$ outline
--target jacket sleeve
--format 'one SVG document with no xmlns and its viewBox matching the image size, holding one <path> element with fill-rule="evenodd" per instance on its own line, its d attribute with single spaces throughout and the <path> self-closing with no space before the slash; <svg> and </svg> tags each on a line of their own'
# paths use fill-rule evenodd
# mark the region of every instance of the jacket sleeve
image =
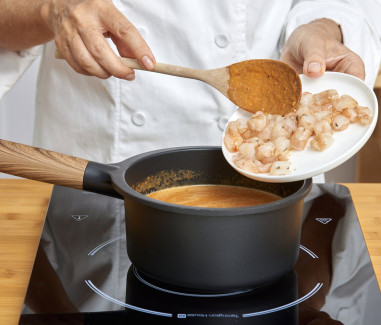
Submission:
<svg viewBox="0 0 381 325">
<path fill-rule="evenodd" d="M 377 77 L 380 65 L 381 55 L 381 26 L 376 17 L 375 12 L 381 12 L 381 2 L 376 0 L 320 0 L 300 1 L 293 1 L 296 3 L 288 14 L 279 46 L 283 47 L 285 41 L 296 28 L 303 24 L 309 23 L 317 19 L 326 18 L 333 20 L 341 27 L 344 45 L 359 55 L 362 59 L 365 65 L 366 75 L 365 82 L 371 87 L 373 87 Z"/>
<path fill-rule="evenodd" d="M 0 99 L 12 88 L 37 57 L 42 53 L 42 46 L 37 46 L 32 48 L 18 52 L 15 52 L 3 49 L 0 48 Z"/>
</svg>

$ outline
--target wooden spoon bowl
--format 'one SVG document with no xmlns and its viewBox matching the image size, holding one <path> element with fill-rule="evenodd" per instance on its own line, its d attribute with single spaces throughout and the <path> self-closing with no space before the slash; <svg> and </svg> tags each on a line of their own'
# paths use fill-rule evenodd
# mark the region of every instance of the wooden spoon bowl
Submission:
<svg viewBox="0 0 381 325">
<path fill-rule="evenodd" d="M 227 96 L 231 101 L 244 110 L 254 113 L 261 110 L 265 113 L 284 115 L 294 111 L 301 98 L 302 88 L 301 81 L 297 72 L 290 66 L 282 62 L 274 60 L 267 60 L 250 60 L 237 63 L 229 66 L 229 86 Z"/>
</svg>

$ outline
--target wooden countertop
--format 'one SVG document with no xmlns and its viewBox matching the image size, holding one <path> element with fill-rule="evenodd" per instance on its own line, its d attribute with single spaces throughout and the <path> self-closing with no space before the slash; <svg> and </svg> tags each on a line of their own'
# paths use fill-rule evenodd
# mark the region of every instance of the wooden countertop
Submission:
<svg viewBox="0 0 381 325">
<path fill-rule="evenodd" d="M 18 323 L 20 313 L 29 280 L 45 217 L 47 207 L 52 189 L 52 185 L 42 183 L 34 181 L 19 179 L 0 179 L 0 324 L 14 325 Z M 381 281 L 381 184 L 357 184 L 344 184 L 350 189 L 355 206 L 366 241 L 379 284 Z"/>
</svg>

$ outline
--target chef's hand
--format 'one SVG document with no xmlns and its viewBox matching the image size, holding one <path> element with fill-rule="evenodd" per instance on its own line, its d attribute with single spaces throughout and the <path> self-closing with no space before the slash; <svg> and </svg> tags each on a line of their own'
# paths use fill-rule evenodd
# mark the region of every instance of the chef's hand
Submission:
<svg viewBox="0 0 381 325">
<path fill-rule="evenodd" d="M 104 79 L 113 76 L 123 79 L 134 80 L 134 70 L 124 65 L 106 41 L 105 36 L 110 37 L 115 44 L 121 56 L 135 58 L 148 70 L 152 70 L 155 65 L 155 59 L 150 49 L 136 28 L 113 4 L 111 0 L 48 0 L 41 10 L 41 14 L 49 29 L 53 33 L 57 49 L 75 71 L 81 74 L 94 76 Z"/>
<path fill-rule="evenodd" d="M 361 58 L 355 53 L 342 44 L 342 35 L 340 27 L 334 21 L 327 19 L 320 19 L 308 24 L 302 25 L 296 29 L 290 36 L 286 42 L 282 52 L 280 60 L 289 64 L 294 67 L 297 71 L 311 77 L 320 77 L 327 70 L 341 72 L 353 75 L 363 80 L 365 79 L 365 67 Z"/>
</svg>

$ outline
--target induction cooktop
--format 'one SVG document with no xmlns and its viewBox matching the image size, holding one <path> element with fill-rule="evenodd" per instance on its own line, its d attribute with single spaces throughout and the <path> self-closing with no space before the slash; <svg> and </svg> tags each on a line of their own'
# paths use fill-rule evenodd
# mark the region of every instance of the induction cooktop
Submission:
<svg viewBox="0 0 381 325">
<path fill-rule="evenodd" d="M 273 283 L 257 288 L 249 288 L 234 292 L 218 293 L 194 292 L 149 279 L 131 264 L 126 253 L 126 241 L 124 217 L 124 201 L 84 191 L 54 186 L 20 319 L 18 324 L 142 324 L 143 320 L 154 324 L 357 324 L 379 325 L 381 317 L 381 294 L 369 256 L 350 194 L 345 186 L 334 184 L 314 184 L 312 190 L 305 200 L 299 256 L 296 266 Z"/>
</svg>

